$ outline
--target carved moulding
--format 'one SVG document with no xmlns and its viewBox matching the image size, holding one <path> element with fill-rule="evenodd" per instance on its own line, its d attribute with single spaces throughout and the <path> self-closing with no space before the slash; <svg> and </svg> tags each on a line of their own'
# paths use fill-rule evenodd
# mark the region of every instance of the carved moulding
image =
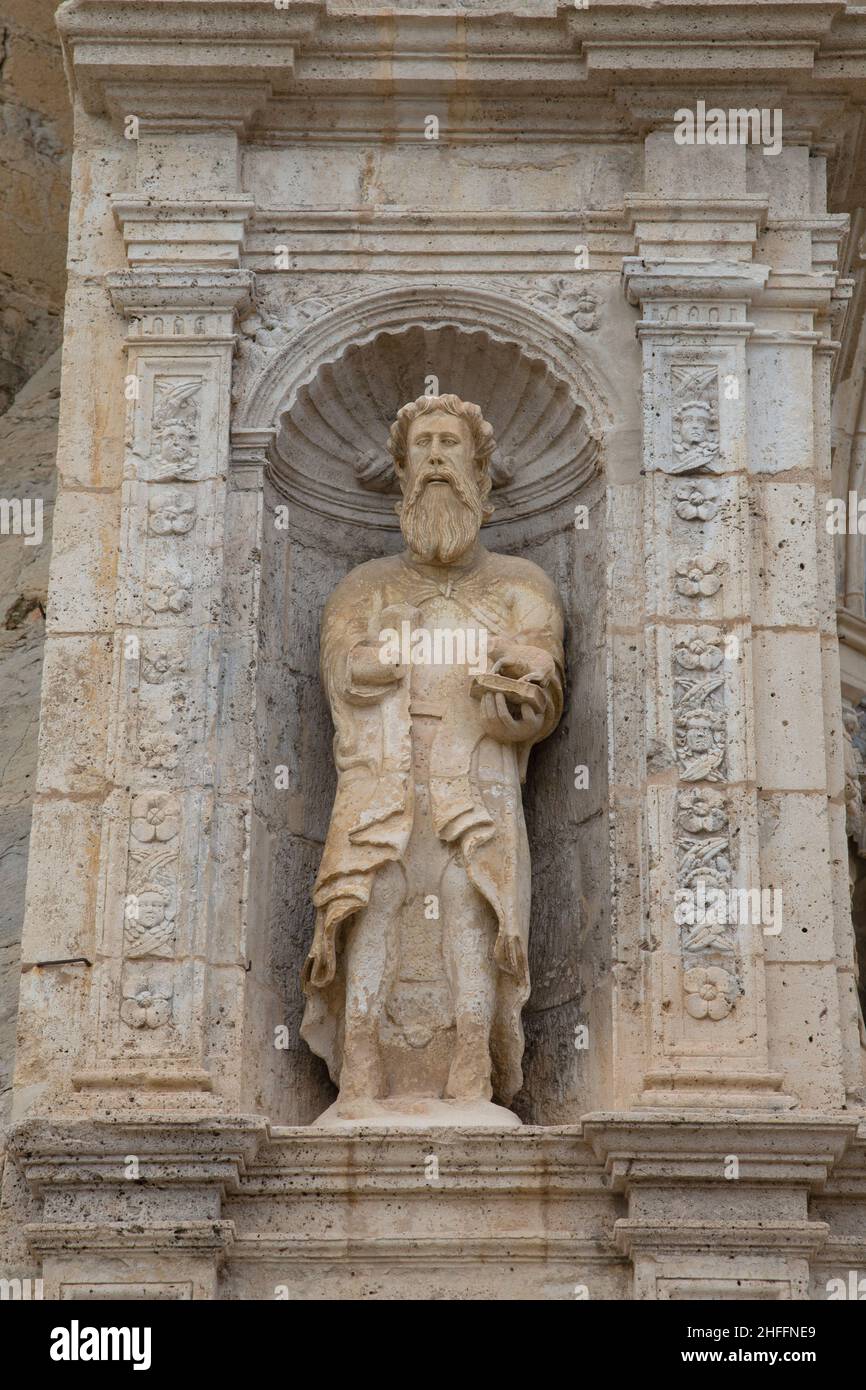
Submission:
<svg viewBox="0 0 866 1390">
<path fill-rule="evenodd" d="M 671 364 L 672 411 L 672 457 L 669 471 L 673 473 L 691 472 L 701 470 L 716 471 L 720 468 L 718 402 L 718 370 L 716 366 Z"/>
<path fill-rule="evenodd" d="M 715 629 L 702 626 L 694 636 L 680 643 L 674 650 L 674 713 L 677 761 L 682 781 L 725 781 L 726 740 L 724 688 L 725 684 L 723 635 Z"/>
<path fill-rule="evenodd" d="M 245 397 L 244 381 L 256 378 L 272 353 L 279 350 L 290 337 L 340 308 L 359 300 L 358 276 L 333 273 L 319 280 L 312 276 L 293 277 L 259 276 L 255 311 L 242 322 L 238 348 L 238 368 L 233 379 L 233 398 L 239 402 Z M 604 302 L 603 288 L 577 271 L 569 276 L 534 276 L 482 275 L 474 282 L 481 289 L 539 309 L 575 335 L 595 332 L 600 325 Z M 376 277 L 377 293 L 400 294 L 405 288 L 405 278 L 383 275 Z M 449 292 L 440 285 L 431 286 L 431 302 L 446 300 Z"/>
</svg>

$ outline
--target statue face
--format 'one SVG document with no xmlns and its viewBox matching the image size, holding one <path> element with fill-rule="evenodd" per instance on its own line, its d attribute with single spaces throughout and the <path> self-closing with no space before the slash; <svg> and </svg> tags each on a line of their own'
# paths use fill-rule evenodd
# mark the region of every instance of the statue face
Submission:
<svg viewBox="0 0 866 1390">
<path fill-rule="evenodd" d="M 409 426 L 406 459 L 401 475 L 404 499 L 400 515 L 401 528 L 411 551 L 424 562 L 453 563 L 474 544 L 483 516 L 483 502 L 478 489 L 472 432 L 466 420 L 443 411 L 432 411 L 416 417 Z"/>
<path fill-rule="evenodd" d="M 151 928 L 161 924 L 165 916 L 165 906 L 161 895 L 147 890 L 138 897 L 138 921 L 144 928 Z"/>
<path fill-rule="evenodd" d="M 690 725 L 687 733 L 686 742 L 689 749 L 694 752 L 699 753 L 710 751 L 713 745 L 713 735 L 711 727 L 708 723 L 700 723 Z"/>
<path fill-rule="evenodd" d="M 707 425 L 705 417 L 701 411 L 685 411 L 681 419 L 681 436 L 687 444 L 698 444 L 704 442 L 707 436 Z"/>
<path fill-rule="evenodd" d="M 186 436 L 186 432 L 181 426 L 171 425 L 165 427 L 162 433 L 162 452 L 164 457 L 172 462 L 181 462 L 186 460 L 189 454 L 189 442 Z"/>
<path fill-rule="evenodd" d="M 419 416 L 409 426 L 407 449 L 407 478 L 410 485 L 413 477 L 421 470 L 435 480 L 439 474 L 448 475 L 459 469 L 469 478 L 472 472 L 473 446 L 471 432 L 466 421 L 445 412 L 436 411 Z M 434 480 L 433 486 L 448 485 Z"/>
</svg>

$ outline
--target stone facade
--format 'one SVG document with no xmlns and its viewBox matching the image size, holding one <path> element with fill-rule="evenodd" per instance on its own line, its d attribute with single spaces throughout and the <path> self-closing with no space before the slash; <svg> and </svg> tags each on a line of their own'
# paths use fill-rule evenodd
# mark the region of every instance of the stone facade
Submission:
<svg viewBox="0 0 866 1390">
<path fill-rule="evenodd" d="M 43 1275 L 46 1296 L 203 1298 L 510 1297 L 622 1299 L 827 1298 L 829 1282 L 865 1268 L 866 1078 L 854 919 L 860 914 L 866 628 L 862 537 L 832 532 L 827 505 L 862 487 L 866 360 L 862 307 L 864 16 L 857 6 L 772 0 L 748 21 L 710 3 L 681 7 L 482 0 L 471 6 L 371 0 L 234 0 L 202 12 L 195 0 L 68 0 L 57 14 L 75 106 L 56 507 L 10 1123 L 1 1208 L 10 1273 Z M 300 970 L 313 934 L 310 896 L 333 803 L 332 731 L 316 667 L 323 601 L 354 566 L 401 547 L 385 440 L 402 403 L 442 391 L 477 403 L 498 437 L 487 547 L 534 561 L 552 579 L 565 607 L 566 710 L 537 751 L 525 809 L 534 873 L 523 1087 L 512 1103 L 521 1128 L 332 1133 L 311 1123 L 335 1098 L 324 1064 L 302 1044 Z M 727 135 L 754 108 L 751 141 Z"/>
</svg>

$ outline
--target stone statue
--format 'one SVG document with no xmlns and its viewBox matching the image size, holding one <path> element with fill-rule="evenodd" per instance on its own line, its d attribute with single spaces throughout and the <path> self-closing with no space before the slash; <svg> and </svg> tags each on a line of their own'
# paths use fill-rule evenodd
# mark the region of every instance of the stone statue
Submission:
<svg viewBox="0 0 866 1390">
<path fill-rule="evenodd" d="M 318 1123 L 465 1124 L 518 1125 L 507 1106 L 522 1084 L 522 1008 L 529 994 L 527 951 L 530 907 L 530 860 L 521 795 L 530 749 L 557 727 L 563 703 L 563 622 L 560 601 L 551 580 L 532 561 L 488 552 L 477 536 L 487 515 L 493 433 L 478 407 L 448 395 L 420 399 L 401 408 L 388 440 L 403 498 L 397 509 L 407 550 L 357 566 L 339 583 L 326 605 L 322 623 L 321 671 L 335 726 L 336 799 L 313 895 L 318 916 L 303 978 L 307 1000 L 301 1036 L 327 1062 L 340 1096 Z"/>
</svg>

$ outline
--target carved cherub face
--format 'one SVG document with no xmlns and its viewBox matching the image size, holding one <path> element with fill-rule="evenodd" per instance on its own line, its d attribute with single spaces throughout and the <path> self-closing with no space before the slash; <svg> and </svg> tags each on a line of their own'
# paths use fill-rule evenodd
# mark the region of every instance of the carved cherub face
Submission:
<svg viewBox="0 0 866 1390">
<path fill-rule="evenodd" d="M 166 901 L 161 893 L 151 890 L 146 890 L 139 895 L 137 905 L 137 921 L 143 927 L 149 929 L 161 924 L 165 918 L 166 912 Z"/>
<path fill-rule="evenodd" d="M 686 735 L 686 744 L 690 751 L 697 753 L 707 752 L 713 747 L 714 741 L 712 722 L 694 719 L 690 722 Z"/>
<path fill-rule="evenodd" d="M 681 436 L 686 443 L 693 445 L 699 444 L 707 440 L 708 430 L 707 413 L 697 407 L 687 407 L 681 412 L 679 425 Z"/>
<path fill-rule="evenodd" d="M 190 453 L 191 441 L 191 433 L 187 427 L 178 423 L 169 423 L 162 428 L 161 435 L 161 450 L 163 455 L 167 460 L 177 463 L 187 460 Z"/>
</svg>

